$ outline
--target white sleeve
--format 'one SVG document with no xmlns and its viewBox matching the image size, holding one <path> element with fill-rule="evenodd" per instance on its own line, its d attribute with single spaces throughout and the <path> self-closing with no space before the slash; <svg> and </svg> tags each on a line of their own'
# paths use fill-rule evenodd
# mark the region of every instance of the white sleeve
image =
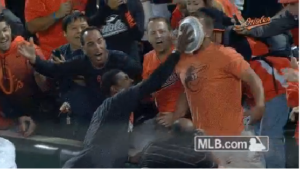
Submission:
<svg viewBox="0 0 300 169">
<path fill-rule="evenodd" d="M 16 157 L 15 148 L 14 144 L 12 143 L 8 140 L 0 137 L 0 167 L 3 168 L 17 168 L 15 161 Z"/>
</svg>

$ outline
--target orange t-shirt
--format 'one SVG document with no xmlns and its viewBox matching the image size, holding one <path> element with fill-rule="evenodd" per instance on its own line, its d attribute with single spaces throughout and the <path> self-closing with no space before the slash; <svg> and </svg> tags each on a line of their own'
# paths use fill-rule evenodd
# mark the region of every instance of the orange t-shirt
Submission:
<svg viewBox="0 0 300 169">
<path fill-rule="evenodd" d="M 56 48 L 67 43 L 67 41 L 63 34 L 62 25 L 61 20 L 56 23 L 56 24 L 52 25 L 49 29 L 43 32 L 38 32 L 37 35 L 39 39 L 40 45 L 41 48 L 44 54 L 46 59 L 49 59 L 51 55 L 52 50 L 56 49 Z M 30 22 L 30 21 L 40 17 L 43 17 L 48 16 L 52 14 L 60 8 L 60 4 L 65 2 L 68 0 L 26 0 L 25 7 L 25 16 L 26 22 Z M 73 4 L 73 9 L 76 10 L 84 11 L 87 0 L 72 0 Z"/>
<path fill-rule="evenodd" d="M 276 57 L 268 56 L 266 59 L 273 64 L 275 82 L 276 80 L 277 92 L 274 83 L 272 72 L 272 67 L 262 60 L 256 60 L 250 61 L 250 65 L 251 67 L 256 73 L 260 78 L 262 82 L 264 90 L 265 100 L 266 102 L 281 94 L 286 93 L 287 82 L 286 81 L 283 76 L 281 72 L 281 69 L 288 68 L 290 67 L 290 61 L 286 58 L 280 57 Z M 249 87 L 246 88 L 247 96 L 249 97 L 248 102 L 250 105 L 254 105 L 254 100 L 250 91 Z"/>
<path fill-rule="evenodd" d="M 161 89 L 161 90 L 158 91 L 154 93 L 154 96 L 159 112 L 174 112 L 176 109 L 178 99 L 181 93 L 183 93 L 183 87 L 176 73 L 174 72 L 163 85 Z M 167 57 L 161 62 L 157 56 L 154 50 L 151 51 L 145 55 L 144 59 L 143 68 L 143 79 L 147 79 L 161 63 L 165 61 Z"/>
<path fill-rule="evenodd" d="M 12 42 L 9 50 L 3 54 L 0 54 L 0 63 L 4 63 L 5 67 L 0 66 L 0 79 L 2 79 L 0 82 L 0 89 L 4 94 L 9 95 L 14 95 L 31 96 L 36 91 L 36 87 L 35 82 L 33 76 L 33 69 L 29 63 L 24 57 L 19 54 L 17 50 L 18 48 L 18 44 L 25 41 L 23 37 L 19 36 L 17 36 Z M 36 46 L 36 54 L 40 56 L 41 58 L 45 58 L 44 57 L 39 47 Z M 3 75 L 7 75 L 4 78 Z"/>
<path fill-rule="evenodd" d="M 183 55 L 176 67 L 176 72 L 179 74 L 181 81 L 184 85 L 192 116 L 193 123 L 197 128 L 202 129 L 209 135 L 240 135 L 244 128 L 243 121 L 243 109 L 241 105 L 242 90 L 241 89 L 241 82 L 240 75 L 246 70 L 250 68 L 249 64 L 244 60 L 242 56 L 233 49 L 229 47 L 212 43 L 204 51 L 200 51 L 194 55 Z"/>
</svg>

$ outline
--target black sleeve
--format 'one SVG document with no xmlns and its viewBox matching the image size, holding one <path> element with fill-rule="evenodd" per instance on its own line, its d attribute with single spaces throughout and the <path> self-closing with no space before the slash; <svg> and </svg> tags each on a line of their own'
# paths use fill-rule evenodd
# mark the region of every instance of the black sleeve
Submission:
<svg viewBox="0 0 300 169">
<path fill-rule="evenodd" d="M 88 22 L 89 26 L 94 26 L 99 27 L 105 24 L 105 19 L 107 15 L 108 11 L 108 8 L 104 6 L 102 7 L 100 7 L 97 11 L 97 13 L 89 18 L 88 17 Z"/>
<path fill-rule="evenodd" d="M 165 83 L 169 76 L 173 73 L 174 69 L 180 58 L 180 53 L 176 52 L 171 54 L 170 54 L 165 62 L 160 65 L 150 76 L 147 80 L 144 81 L 139 84 L 139 88 L 140 98 L 142 98 L 146 95 L 148 95 L 160 89 L 163 84 Z"/>
<path fill-rule="evenodd" d="M 277 18 L 273 18 L 270 23 L 266 25 L 260 26 L 253 28 L 249 31 L 248 35 L 257 38 L 264 38 L 274 36 L 282 33 L 286 31 L 290 30 L 299 26 L 298 20 L 295 19 L 290 13 L 286 12 L 284 16 Z"/>
<path fill-rule="evenodd" d="M 135 76 L 141 75 L 142 71 L 142 66 L 139 62 L 134 59 L 130 57 L 125 53 L 121 51 L 111 51 L 111 53 L 109 57 L 109 62 L 113 64 L 116 64 L 116 67 L 120 69 L 126 73 L 132 78 L 137 77 Z"/>
<path fill-rule="evenodd" d="M 33 66 L 37 72 L 45 76 L 54 78 L 58 78 L 66 76 L 70 76 L 83 75 L 87 69 L 86 68 L 86 58 L 81 58 L 79 57 L 73 60 L 68 61 L 60 64 L 56 64 L 49 61 L 47 61 L 40 59 L 41 58 L 37 56 L 36 58 L 36 62 Z"/>
<path fill-rule="evenodd" d="M 129 28 L 129 32 L 134 39 L 138 41 L 140 41 L 144 34 L 144 13 L 142 5 L 140 1 L 141 0 L 131 0 L 126 3 L 131 3 L 132 7 L 135 11 L 134 15 L 131 10 L 128 9 L 128 5 L 127 4 L 123 4 L 119 6 L 119 10 L 121 17 L 121 18 L 128 27 Z"/>
<path fill-rule="evenodd" d="M 141 99 L 145 96 L 150 94 L 160 89 L 163 84 L 173 72 L 174 69 L 180 58 L 180 54 L 176 52 L 169 55 L 167 60 L 163 63 L 152 73 L 148 79 L 134 86 L 129 89 L 117 94 L 117 95 L 113 96 L 112 99 L 116 105 L 120 105 L 120 107 L 125 104 L 129 107 L 131 106 L 129 105 L 135 106 L 134 102 L 135 103 Z"/>
</svg>

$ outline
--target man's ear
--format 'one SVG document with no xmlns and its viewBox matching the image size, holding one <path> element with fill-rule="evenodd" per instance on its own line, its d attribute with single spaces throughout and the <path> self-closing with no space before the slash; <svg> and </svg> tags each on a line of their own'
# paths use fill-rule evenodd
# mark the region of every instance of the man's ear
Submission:
<svg viewBox="0 0 300 169">
<path fill-rule="evenodd" d="M 110 93 L 114 93 L 113 94 L 118 92 L 118 88 L 117 90 L 116 86 L 111 86 L 110 89 Z"/>
<path fill-rule="evenodd" d="M 66 37 L 67 36 L 65 31 L 62 33 L 64 33 L 64 37 Z"/>
</svg>

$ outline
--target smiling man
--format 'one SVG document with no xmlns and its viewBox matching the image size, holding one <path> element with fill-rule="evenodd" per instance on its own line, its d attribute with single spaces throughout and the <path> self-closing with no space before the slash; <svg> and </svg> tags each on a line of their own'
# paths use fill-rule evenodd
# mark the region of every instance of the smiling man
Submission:
<svg viewBox="0 0 300 169">
<path fill-rule="evenodd" d="M 45 78 L 35 73 L 30 64 L 28 64 L 27 60 L 22 57 L 20 53 L 18 53 L 18 45 L 27 42 L 20 36 L 14 37 L 10 26 L 8 22 L 4 16 L 0 16 L 0 61 L 1 65 L 0 70 L 0 103 L 4 116 L 8 118 L 19 118 L 20 124 L 23 127 L 22 130 L 24 136 L 28 136 L 32 134 L 35 128 L 35 124 L 31 116 L 37 114 L 37 102 L 33 99 L 39 92 L 38 85 L 43 88 L 45 83 Z M 38 47 L 33 44 L 32 50 L 43 58 L 43 55 Z M 28 128 L 24 127 L 29 123 Z"/>
<path fill-rule="evenodd" d="M 104 97 L 99 88 L 101 81 L 101 76 L 106 72 L 111 69 L 117 68 L 122 70 L 127 73 L 131 76 L 135 76 L 140 74 L 142 69 L 140 64 L 136 61 L 124 53 L 120 51 L 107 50 L 105 41 L 98 28 L 96 27 L 88 27 L 81 32 L 80 37 L 81 46 L 85 56 L 68 61 L 63 63 L 57 64 L 41 60 L 35 53 L 29 53 L 32 46 L 24 46 L 20 52 L 24 54 L 34 66 L 37 71 L 46 76 L 58 78 L 67 78 L 77 76 L 83 76 L 85 80 L 86 85 L 89 91 L 89 100 L 92 107 L 94 109 L 101 104 L 104 99 Z"/>
</svg>

